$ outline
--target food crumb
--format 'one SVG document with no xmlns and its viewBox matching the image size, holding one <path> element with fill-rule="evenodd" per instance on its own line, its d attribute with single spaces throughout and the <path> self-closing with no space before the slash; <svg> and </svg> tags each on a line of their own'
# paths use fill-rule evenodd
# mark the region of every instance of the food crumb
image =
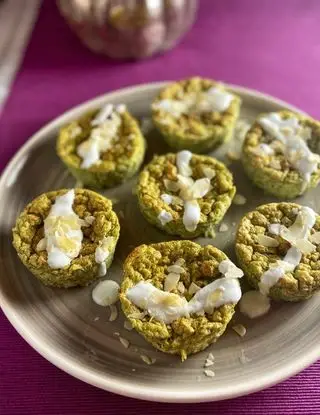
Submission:
<svg viewBox="0 0 320 415">
<path fill-rule="evenodd" d="M 240 154 L 235 152 L 235 151 L 230 150 L 227 152 L 227 156 L 230 160 L 235 161 L 240 159 Z"/>
<path fill-rule="evenodd" d="M 234 325 L 232 328 L 240 337 L 244 337 L 246 333 L 246 328 L 241 324 L 236 324 L 238 325 Z"/>
<path fill-rule="evenodd" d="M 133 328 L 131 323 L 129 322 L 131 321 L 126 320 L 124 323 L 124 328 L 129 331 L 131 331 Z"/>
<path fill-rule="evenodd" d="M 245 349 L 241 349 L 241 353 L 239 357 L 240 362 L 243 364 L 245 364 L 251 361 L 251 359 L 246 356 L 244 350 Z"/>
<path fill-rule="evenodd" d="M 204 374 L 208 377 L 213 377 L 215 376 L 215 372 L 209 369 L 205 369 L 207 370 L 204 370 Z"/>
<path fill-rule="evenodd" d="M 233 202 L 233 204 L 238 205 L 244 205 L 247 201 L 246 197 L 240 194 L 236 194 L 234 197 Z"/>
<path fill-rule="evenodd" d="M 214 361 L 207 359 L 206 360 L 204 366 L 205 367 L 209 367 L 213 365 L 214 365 Z"/>
<path fill-rule="evenodd" d="M 94 318 L 94 321 L 97 321 L 101 318 L 98 316 Z"/>
<path fill-rule="evenodd" d="M 122 337 L 119 337 L 119 340 L 122 345 L 126 348 L 129 348 L 130 344 L 130 342 L 126 339 Z"/>
<path fill-rule="evenodd" d="M 224 232 L 228 231 L 229 228 L 227 224 L 222 224 L 219 228 L 219 232 Z"/>
<path fill-rule="evenodd" d="M 149 357 L 146 355 L 143 354 L 141 355 L 140 356 L 143 362 L 149 365 L 153 364 L 155 361 L 154 359 L 154 361 Z"/>
<path fill-rule="evenodd" d="M 118 311 L 116 306 L 115 305 L 111 305 L 109 306 L 110 308 L 110 312 L 109 321 L 111 322 L 116 320 L 118 316 Z"/>
</svg>

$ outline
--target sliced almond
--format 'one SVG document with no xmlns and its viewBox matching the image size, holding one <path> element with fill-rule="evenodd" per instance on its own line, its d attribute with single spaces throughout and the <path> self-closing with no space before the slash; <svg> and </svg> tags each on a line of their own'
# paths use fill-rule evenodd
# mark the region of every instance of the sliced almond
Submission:
<svg viewBox="0 0 320 415">
<path fill-rule="evenodd" d="M 184 294 L 185 290 L 185 286 L 184 286 L 183 282 L 179 281 L 178 285 L 177 286 L 178 291 L 182 294 Z"/>
<path fill-rule="evenodd" d="M 175 289 L 176 288 L 180 278 L 180 275 L 176 273 L 171 272 L 166 276 L 164 284 L 164 290 L 168 292 L 169 292 Z"/>
<path fill-rule="evenodd" d="M 234 325 L 232 328 L 240 337 L 244 337 L 246 333 L 246 328 L 241 324 L 236 324 L 238 325 Z"/>
<path fill-rule="evenodd" d="M 140 356 L 143 362 L 149 365 L 153 364 L 154 363 L 152 359 L 149 356 L 142 354 Z"/>
<path fill-rule="evenodd" d="M 219 232 L 224 232 L 228 231 L 229 228 L 227 224 L 221 224 L 219 228 Z"/>
<path fill-rule="evenodd" d="M 204 176 L 210 180 L 216 176 L 216 171 L 213 169 L 207 166 L 203 166 L 202 169 L 202 173 L 203 171 Z"/>
<path fill-rule="evenodd" d="M 195 293 L 201 289 L 201 287 L 199 287 L 196 283 L 192 282 L 189 287 L 188 289 L 188 293 L 191 295 L 195 294 Z"/>
<path fill-rule="evenodd" d="M 179 265 L 175 264 L 168 267 L 168 272 L 173 273 L 180 274 L 184 272 L 185 271 L 184 268 Z"/>
<path fill-rule="evenodd" d="M 315 251 L 316 250 L 316 246 L 314 245 L 309 241 L 305 239 L 298 239 L 295 243 L 294 245 L 304 254 L 307 255 Z"/>
<path fill-rule="evenodd" d="M 129 348 L 130 344 L 130 342 L 126 339 L 122 337 L 119 337 L 119 340 L 122 345 L 126 348 Z"/>
<path fill-rule="evenodd" d="M 236 205 L 244 205 L 247 201 L 248 200 L 244 196 L 240 194 L 236 194 L 233 199 L 232 203 Z"/>
<path fill-rule="evenodd" d="M 312 234 L 309 238 L 309 239 L 312 243 L 317 245 L 320 244 L 320 232 L 316 232 Z"/>
<path fill-rule="evenodd" d="M 164 179 L 164 184 L 167 190 L 174 192 L 177 192 L 180 188 L 180 187 L 178 182 L 167 179 Z"/>
<path fill-rule="evenodd" d="M 110 312 L 109 321 L 111 322 L 116 320 L 118 316 L 118 311 L 116 306 L 114 305 L 110 305 Z"/>
<path fill-rule="evenodd" d="M 134 328 L 133 327 L 130 321 L 126 320 L 125 320 L 124 324 L 124 328 L 129 331 L 130 331 Z"/>
<path fill-rule="evenodd" d="M 262 234 L 258 234 L 256 238 L 257 243 L 263 246 L 268 247 L 275 247 L 279 246 L 279 242 L 275 239 L 266 235 Z"/>
<path fill-rule="evenodd" d="M 185 265 L 185 261 L 184 258 L 180 258 L 176 260 L 175 265 L 177 265 L 181 266 Z"/>
<path fill-rule="evenodd" d="M 208 377 L 213 377 L 215 376 L 215 372 L 209 369 L 205 369 L 207 370 L 204 370 L 204 374 Z"/>
</svg>

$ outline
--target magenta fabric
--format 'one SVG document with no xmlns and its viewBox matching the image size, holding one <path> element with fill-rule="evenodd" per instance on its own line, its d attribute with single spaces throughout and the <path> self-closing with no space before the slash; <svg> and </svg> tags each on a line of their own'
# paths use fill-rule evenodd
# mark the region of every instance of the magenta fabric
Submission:
<svg viewBox="0 0 320 415">
<path fill-rule="evenodd" d="M 178 79 L 192 75 L 206 76 L 260 90 L 288 101 L 320 119 L 320 0 L 201 0 L 199 15 L 195 25 L 179 46 L 164 55 L 140 62 L 116 62 L 92 54 L 79 43 L 59 16 L 53 1 L 43 0 L 42 9 L 24 60 L 0 120 L 0 168 L 4 167 L 8 160 L 27 139 L 43 125 L 71 107 L 102 93 L 135 84 L 170 79 Z M 0 320 L 0 413 L 5 415 L 114 414 L 241 414 L 245 415 L 276 414 L 320 414 L 320 361 L 293 378 L 262 392 L 228 401 L 193 405 L 148 403 L 118 396 L 95 388 L 75 379 L 56 368 L 35 352 L 15 331 L 2 314 Z"/>
</svg>

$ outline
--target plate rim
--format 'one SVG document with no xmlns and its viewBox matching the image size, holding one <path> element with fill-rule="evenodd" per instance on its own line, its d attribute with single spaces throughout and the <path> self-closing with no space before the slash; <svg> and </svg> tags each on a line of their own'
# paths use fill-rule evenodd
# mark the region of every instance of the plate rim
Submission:
<svg viewBox="0 0 320 415">
<path fill-rule="evenodd" d="M 320 353 L 320 345 L 311 349 L 300 357 L 298 361 L 290 361 L 271 374 L 265 374 L 260 378 L 259 385 L 256 379 L 239 385 L 231 390 L 227 387 L 224 393 L 215 394 L 214 388 L 207 388 L 194 394 L 182 391 L 170 391 L 148 386 L 137 386 L 129 380 L 107 379 L 102 379 L 98 374 L 90 373 L 87 368 L 83 367 L 48 347 L 42 337 L 30 333 L 28 329 L 19 318 L 14 306 L 0 291 L 0 305 L 4 314 L 15 329 L 28 344 L 49 362 L 70 375 L 84 382 L 113 393 L 133 398 L 152 401 L 176 403 L 195 403 L 224 400 L 246 395 L 268 388 L 293 376 L 319 359 Z M 47 134 L 66 118 L 72 117 L 78 113 L 98 106 L 110 99 L 119 98 L 123 95 L 145 92 L 153 92 L 173 81 L 164 81 L 138 84 L 99 95 L 71 108 L 46 124 L 25 142 L 6 165 L 0 177 L 0 195 L 2 192 L 11 171 L 24 154 Z M 256 90 L 232 84 L 225 84 L 227 88 L 236 93 L 250 97 L 270 101 L 274 104 L 301 113 L 306 113 L 285 101 Z"/>
</svg>

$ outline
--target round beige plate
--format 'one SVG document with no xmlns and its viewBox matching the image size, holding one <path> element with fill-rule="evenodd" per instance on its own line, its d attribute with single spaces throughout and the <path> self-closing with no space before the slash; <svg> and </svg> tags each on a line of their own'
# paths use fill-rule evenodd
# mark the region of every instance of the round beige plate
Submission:
<svg viewBox="0 0 320 415">
<path fill-rule="evenodd" d="M 148 117 L 151 100 L 165 84 L 159 83 L 130 88 L 100 97 L 71 110 L 46 126 L 22 147 L 5 170 L 0 183 L 0 250 L 1 272 L 0 286 L 1 304 L 6 315 L 13 325 L 31 346 L 52 363 L 74 376 L 95 386 L 120 394 L 148 400 L 176 402 L 198 402 L 224 399 L 246 394 L 268 387 L 293 375 L 315 361 L 320 355 L 320 303 L 318 294 L 308 301 L 298 304 L 274 304 L 268 315 L 256 320 L 249 320 L 237 313 L 236 320 L 247 327 L 247 334 L 242 339 L 229 327 L 227 332 L 217 343 L 183 363 L 176 357 L 157 352 L 135 332 L 124 329 L 124 319 L 118 304 L 119 317 L 113 322 L 109 321 L 110 310 L 96 305 L 91 298 L 92 287 L 65 290 L 46 288 L 31 275 L 19 261 L 11 245 L 11 229 L 18 214 L 31 199 L 43 192 L 63 187 L 73 187 L 75 183 L 55 154 L 55 139 L 59 128 L 85 111 L 108 102 L 118 104 L 124 102 L 137 117 Z M 168 236 L 155 229 L 143 220 L 132 192 L 134 181 L 105 192 L 107 196 L 116 200 L 115 207 L 121 222 L 121 235 L 112 267 L 108 273 L 108 277 L 120 281 L 123 259 L 138 244 L 169 240 Z M 239 192 L 247 197 L 248 201 L 244 206 L 233 205 L 224 221 L 228 226 L 228 232 L 218 233 L 214 240 L 199 238 L 201 244 L 211 243 L 216 245 L 234 258 L 233 247 L 235 230 L 241 216 L 258 205 L 272 200 L 251 185 L 244 175 L 239 161 L 231 165 Z M 285 103 L 256 92 L 237 87 L 229 87 L 243 98 L 242 118 L 252 119 L 260 112 L 292 107 Z M 148 137 L 148 161 L 154 152 L 164 152 L 168 150 L 157 133 L 153 132 Z M 319 189 L 310 192 L 298 201 L 315 209 L 319 208 Z M 203 366 L 209 351 L 215 356 L 214 372 L 216 377 L 209 378 L 204 375 Z M 154 364 L 148 365 L 142 361 L 141 354 L 156 360 Z M 119 334 L 130 342 L 130 348 L 126 348 L 119 342 Z M 223 148 L 213 154 L 221 158 L 227 149 Z M 318 191 L 318 207 L 316 199 Z"/>
</svg>

